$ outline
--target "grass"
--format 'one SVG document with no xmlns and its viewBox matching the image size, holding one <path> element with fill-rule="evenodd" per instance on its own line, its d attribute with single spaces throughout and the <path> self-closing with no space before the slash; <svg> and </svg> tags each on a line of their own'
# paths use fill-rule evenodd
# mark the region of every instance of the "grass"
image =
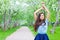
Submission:
<svg viewBox="0 0 60 40">
<path fill-rule="evenodd" d="M 60 40 L 60 25 L 58 26 L 57 26 L 54 34 L 51 34 L 50 31 L 52 27 L 53 26 L 49 26 L 48 28 L 48 32 L 47 33 L 50 40 Z M 29 27 L 32 32 L 35 37 L 37 33 L 36 31 L 35 33 L 33 26 L 31 26 Z"/>
<path fill-rule="evenodd" d="M 60 26 L 57 26 L 54 34 L 51 34 L 50 32 L 50 28 L 51 30 L 52 26 L 49 26 L 48 29 L 48 33 L 47 33 L 49 37 L 50 40 L 60 40 Z M 16 28 L 10 28 L 12 29 L 5 31 L 7 32 L 3 32 L 0 28 L 0 40 L 5 40 L 5 38 L 17 30 L 19 27 L 14 27 Z M 31 26 L 29 27 L 32 32 L 35 37 L 37 33 L 36 31 L 35 33 L 33 26 Z"/>
<path fill-rule="evenodd" d="M 19 27 L 14 27 L 16 28 L 12 28 L 10 29 L 5 32 L 0 29 L 0 40 L 5 40 L 5 38 L 17 30 Z"/>
</svg>

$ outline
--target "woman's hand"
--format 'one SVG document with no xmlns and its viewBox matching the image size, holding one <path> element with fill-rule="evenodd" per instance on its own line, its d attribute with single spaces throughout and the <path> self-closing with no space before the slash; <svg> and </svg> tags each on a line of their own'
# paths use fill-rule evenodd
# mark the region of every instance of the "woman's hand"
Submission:
<svg viewBox="0 0 60 40">
<path fill-rule="evenodd" d="M 45 4 L 46 3 L 42 2 L 42 8 L 45 9 Z"/>
</svg>

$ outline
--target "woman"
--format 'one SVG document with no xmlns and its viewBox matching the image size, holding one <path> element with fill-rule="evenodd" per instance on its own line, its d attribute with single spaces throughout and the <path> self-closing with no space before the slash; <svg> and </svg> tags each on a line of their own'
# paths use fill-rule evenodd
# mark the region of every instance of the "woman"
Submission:
<svg viewBox="0 0 60 40">
<path fill-rule="evenodd" d="M 35 23 L 34 27 L 35 31 L 37 31 L 38 34 L 36 36 L 34 40 L 49 40 L 47 33 L 46 35 L 48 26 L 48 21 L 50 13 L 46 7 L 44 3 L 42 3 L 42 7 L 36 11 L 34 13 L 34 17 L 36 22 Z M 42 9 L 46 10 L 47 14 L 46 18 L 45 15 L 44 13 L 39 13 L 38 17 L 37 15 L 35 14 L 41 10 Z"/>
</svg>

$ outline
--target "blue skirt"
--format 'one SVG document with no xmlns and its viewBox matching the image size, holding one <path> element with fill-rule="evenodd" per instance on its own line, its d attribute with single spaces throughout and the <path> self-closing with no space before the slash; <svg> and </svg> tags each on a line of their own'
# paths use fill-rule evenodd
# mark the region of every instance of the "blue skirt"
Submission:
<svg viewBox="0 0 60 40">
<path fill-rule="evenodd" d="M 34 40 L 49 40 L 49 38 L 48 38 L 47 34 L 37 34 Z"/>
</svg>

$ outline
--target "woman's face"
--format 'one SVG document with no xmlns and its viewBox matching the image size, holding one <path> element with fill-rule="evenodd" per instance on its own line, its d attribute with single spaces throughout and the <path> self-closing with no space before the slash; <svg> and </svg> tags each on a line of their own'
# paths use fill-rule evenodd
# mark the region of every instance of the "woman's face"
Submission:
<svg viewBox="0 0 60 40">
<path fill-rule="evenodd" d="M 40 17 L 41 20 L 44 20 L 44 14 L 41 14 Z"/>
</svg>

